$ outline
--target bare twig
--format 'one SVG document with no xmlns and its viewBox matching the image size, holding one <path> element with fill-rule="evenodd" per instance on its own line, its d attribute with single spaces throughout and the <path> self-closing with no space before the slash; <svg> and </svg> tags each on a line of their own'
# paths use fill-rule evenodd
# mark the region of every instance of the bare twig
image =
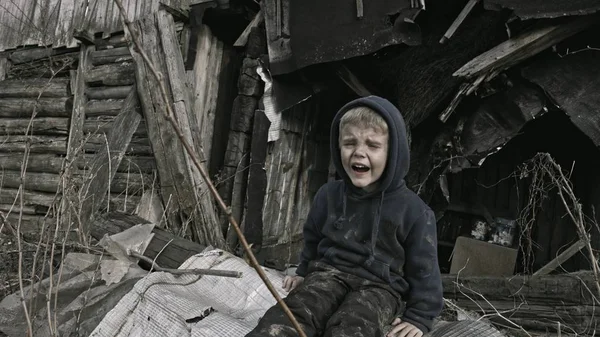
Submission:
<svg viewBox="0 0 600 337">
<path fill-rule="evenodd" d="M 231 208 L 225 204 L 215 187 L 212 183 L 206 170 L 193 149 L 184 136 L 175 119 L 173 110 L 168 98 L 167 91 L 163 81 L 163 76 L 156 69 L 141 45 L 139 37 L 136 30 L 131 21 L 127 18 L 126 13 L 121 0 L 114 0 L 120 11 L 122 20 L 130 33 L 132 42 L 157 81 L 159 85 L 161 94 L 166 107 L 165 116 L 173 128 L 185 149 L 204 180 L 220 208 L 224 211 L 233 227 L 251 263 L 265 284 L 285 313 L 289 318 L 301 337 L 306 337 L 306 335 L 298 322 L 288 307 L 279 295 L 259 264 L 250 248 L 246 239 L 232 213 Z"/>
<path fill-rule="evenodd" d="M 166 272 L 177 275 L 192 274 L 197 275 L 218 276 L 225 277 L 242 278 L 243 272 L 222 270 L 204 269 L 173 269 L 160 267 L 156 262 L 149 258 L 132 250 L 128 250 L 127 253 L 128 255 L 139 259 L 151 264 L 151 268 L 159 271 Z"/>
</svg>

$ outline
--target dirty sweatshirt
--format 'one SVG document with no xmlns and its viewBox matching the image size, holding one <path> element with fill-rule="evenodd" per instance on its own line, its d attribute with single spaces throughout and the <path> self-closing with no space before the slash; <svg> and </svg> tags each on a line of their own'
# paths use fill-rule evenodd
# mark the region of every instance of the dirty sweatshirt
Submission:
<svg viewBox="0 0 600 337">
<path fill-rule="evenodd" d="M 443 305 L 441 277 L 437 257 L 436 221 L 432 211 L 414 192 L 407 188 L 404 180 L 409 168 L 410 159 L 405 124 L 400 112 L 387 100 L 373 95 L 355 100 L 342 107 L 335 117 L 331 127 L 331 150 L 333 162 L 341 179 L 324 185 L 317 192 L 303 230 L 304 246 L 296 273 L 306 277 L 309 261 L 320 261 L 330 264 L 340 270 L 372 281 L 386 283 L 401 294 L 406 303 L 406 309 L 401 319 L 413 324 L 426 333 L 431 329 L 433 318 L 439 315 Z M 341 116 L 350 109 L 358 106 L 367 106 L 381 115 L 388 125 L 389 141 L 387 163 L 376 190 L 368 193 L 352 184 L 342 165 L 339 146 L 339 127 Z"/>
</svg>

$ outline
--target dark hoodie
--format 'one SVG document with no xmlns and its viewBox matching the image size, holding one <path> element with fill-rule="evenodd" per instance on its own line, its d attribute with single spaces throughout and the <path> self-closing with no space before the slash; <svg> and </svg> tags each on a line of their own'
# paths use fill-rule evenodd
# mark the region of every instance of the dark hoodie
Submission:
<svg viewBox="0 0 600 337">
<path fill-rule="evenodd" d="M 344 179 L 324 184 L 316 194 L 304 228 L 304 247 L 296 274 L 306 276 L 309 262 L 317 260 L 327 263 L 342 271 L 373 281 L 386 283 L 401 294 L 406 303 L 406 309 L 401 320 L 414 324 L 424 332 L 431 330 L 433 318 L 439 315 L 443 306 L 441 278 L 437 258 L 436 220 L 430 208 L 413 192 L 407 188 L 404 179 L 409 169 L 410 157 L 404 121 L 399 111 L 387 100 L 373 95 L 352 101 L 339 110 L 333 121 L 331 129 L 331 153 L 337 172 Z M 368 193 L 352 184 L 342 165 L 339 147 L 339 126 L 342 115 L 350 109 L 359 106 L 367 106 L 381 115 L 387 123 L 389 132 L 389 151 L 386 166 L 376 190 Z"/>
</svg>

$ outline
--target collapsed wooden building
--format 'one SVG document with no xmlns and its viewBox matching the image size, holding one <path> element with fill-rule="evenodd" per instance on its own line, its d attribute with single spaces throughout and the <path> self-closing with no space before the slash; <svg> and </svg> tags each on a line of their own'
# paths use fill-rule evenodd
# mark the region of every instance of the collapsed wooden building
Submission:
<svg viewBox="0 0 600 337">
<path fill-rule="evenodd" d="M 412 166 L 406 182 L 436 210 L 441 270 L 452 275 L 451 256 L 479 220 L 491 224 L 506 221 L 515 226 L 508 261 L 509 274 L 533 274 L 573 244 L 572 257 L 559 263 L 563 271 L 591 270 L 597 263 L 588 255 L 600 245 L 595 209 L 599 203 L 600 130 L 597 117 L 600 106 L 600 41 L 597 34 L 600 7 L 592 0 L 569 5 L 556 1 L 536 1 L 525 4 L 508 0 L 441 2 L 386 1 L 376 4 L 347 1 L 332 2 L 279 0 L 247 1 L 173 0 L 123 1 L 128 19 L 133 22 L 153 65 L 161 73 L 170 101 L 165 103 L 151 69 L 131 44 L 114 0 L 21 2 L 0 5 L 0 23 L 6 28 L 0 36 L 0 204 L 3 233 L 19 232 L 28 235 L 60 232 L 87 244 L 89 232 L 98 240 L 107 229 L 100 224 L 113 211 L 132 213 L 154 223 L 167 235 L 185 237 L 203 246 L 212 245 L 238 252 L 237 236 L 220 212 L 164 115 L 165 104 L 171 104 L 185 138 L 201 156 L 221 194 L 263 264 L 282 268 L 295 263 L 302 243 L 302 227 L 315 191 L 336 174 L 330 163 L 329 124 L 336 110 L 353 97 L 376 94 L 387 98 L 401 109 L 410 128 Z M 511 319 L 528 328 L 555 329 L 556 321 L 566 321 L 575 333 L 589 333 L 596 325 L 591 294 L 556 296 L 548 303 L 540 299 L 548 293 L 531 290 L 530 309 L 541 317 L 538 321 L 516 309 Z M 561 164 L 576 202 L 570 203 L 549 175 L 542 177 L 539 166 Z M 498 287 L 494 300 L 515 300 L 515 283 L 494 283 L 488 279 L 481 287 Z M 177 247 L 170 253 L 177 261 L 160 261 L 174 268 L 197 249 Z M 449 277 L 445 286 L 449 298 L 466 299 Z M 583 282 L 565 275 L 561 280 L 580 290 L 589 285 L 589 274 Z M 578 207 L 583 220 L 579 225 L 568 214 Z M 501 252 L 480 259 L 506 259 L 506 252 Z M 485 312 L 481 303 L 463 306 Z M 539 152 L 550 153 L 550 157 L 535 156 Z M 506 303 L 494 302 L 502 311 Z"/>
</svg>

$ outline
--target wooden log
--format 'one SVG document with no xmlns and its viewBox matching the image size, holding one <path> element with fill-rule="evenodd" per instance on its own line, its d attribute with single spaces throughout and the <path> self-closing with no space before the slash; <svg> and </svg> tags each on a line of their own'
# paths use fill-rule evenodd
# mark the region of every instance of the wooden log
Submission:
<svg viewBox="0 0 600 337">
<path fill-rule="evenodd" d="M 123 106 L 124 100 L 120 99 L 111 99 L 109 100 L 91 100 L 87 102 L 85 110 L 87 117 L 112 116 L 117 116 Z"/>
<path fill-rule="evenodd" d="M 0 118 L 0 135 L 58 135 L 67 135 L 69 130 L 69 118 L 51 117 L 43 117 L 41 118 L 27 119 L 5 118 Z"/>
<path fill-rule="evenodd" d="M 148 138 L 132 138 L 125 152 L 125 153 L 129 155 L 150 156 L 153 154 L 152 149 L 150 142 Z M 96 134 L 92 135 L 86 136 L 86 141 L 83 148 L 86 153 L 96 153 L 100 151 L 107 146 L 107 141 L 103 134 Z"/>
<path fill-rule="evenodd" d="M 30 153 L 53 153 L 66 155 L 67 149 L 67 137 L 65 136 L 56 137 L 50 136 L 38 136 L 13 135 L 9 136 L 0 136 L 0 151 L 5 152 L 24 152 L 27 146 L 29 149 Z"/>
<path fill-rule="evenodd" d="M 32 98 L 43 97 L 66 97 L 70 96 L 69 89 L 69 80 L 62 78 L 54 78 L 50 80 L 48 79 L 43 78 L 39 79 L 4 80 L 0 82 L 0 98 L 10 97 L 19 98 L 24 98 L 28 97 Z"/>
<path fill-rule="evenodd" d="M 257 110 L 254 119 L 254 127 L 251 141 L 250 164 L 248 178 L 248 185 L 246 195 L 247 205 L 244 219 L 243 230 L 245 236 L 248 242 L 253 244 L 258 250 L 262 246 L 263 230 L 263 213 L 264 201 L 267 185 L 267 178 L 265 168 L 265 162 L 267 154 L 267 146 L 268 132 L 270 123 L 263 111 Z"/>
<path fill-rule="evenodd" d="M 88 99 L 102 100 L 113 99 L 125 99 L 132 88 L 132 86 L 123 86 L 101 87 L 89 87 L 85 89 L 85 93 Z"/>
<path fill-rule="evenodd" d="M 13 64 L 30 63 L 34 61 L 45 59 L 57 57 L 61 56 L 65 54 L 71 54 L 76 52 L 76 49 L 62 48 L 53 48 L 39 47 L 37 48 L 24 48 L 13 51 L 10 55 L 10 59 Z"/>
<path fill-rule="evenodd" d="M 111 63 L 118 62 L 131 61 L 132 57 L 128 47 L 122 47 L 112 48 L 94 51 L 91 54 L 91 63 L 96 66 Z"/>
<path fill-rule="evenodd" d="M 85 81 L 90 85 L 97 86 L 125 86 L 134 84 L 134 67 L 132 62 L 123 62 L 119 63 L 115 63 L 102 65 L 93 67 L 87 72 Z"/>
<path fill-rule="evenodd" d="M 98 154 L 90 169 L 89 174 L 84 182 L 83 190 L 90 193 L 81 206 L 80 217 L 82 221 L 84 234 L 89 232 L 88 222 L 92 217 L 102 203 L 111 183 L 116 171 L 111 169 L 111 164 L 118 168 L 131 139 L 141 120 L 141 115 L 138 114 L 135 108 L 138 104 L 137 95 L 133 87 L 126 99 L 121 113 L 117 116 L 109 133 L 107 139 L 107 146 L 102 149 Z"/>
<path fill-rule="evenodd" d="M 234 131 L 238 131 L 248 133 L 252 133 L 252 120 L 255 111 L 258 107 L 258 102 L 257 98 L 248 96 L 238 95 L 234 101 L 234 105 L 231 118 L 231 125 L 230 129 Z"/>
<path fill-rule="evenodd" d="M 58 201 L 61 199 L 54 193 L 44 193 L 46 192 L 24 190 L 22 193 L 23 203 L 26 206 L 32 206 L 39 210 L 39 213 L 44 213 L 53 205 L 58 205 Z M 0 194 L 0 204 L 10 204 L 15 203 L 16 206 L 20 204 L 21 193 L 19 189 L 9 188 L 3 188 Z"/>
<path fill-rule="evenodd" d="M 537 277 L 543 275 L 547 275 L 582 249 L 586 244 L 584 240 L 580 239 L 547 264 L 538 270 L 533 274 L 533 277 Z"/>
<path fill-rule="evenodd" d="M 152 232 L 154 236 L 150 242 L 143 255 L 152 259 L 156 259 L 156 263 L 162 267 L 167 268 L 177 268 L 186 260 L 190 257 L 203 251 L 205 247 L 201 245 L 174 235 L 166 231 L 155 226 Z M 120 232 L 138 224 L 150 223 L 141 217 L 120 212 L 111 212 L 102 215 L 94 219 L 91 229 L 91 236 L 98 240 L 102 238 L 105 234 L 112 235 Z"/>
<path fill-rule="evenodd" d="M 127 172 L 136 174 L 140 174 L 144 173 L 151 174 L 156 171 L 156 163 L 154 157 L 150 156 L 144 156 L 126 155 L 117 169 L 117 172 Z M 89 170 L 93 161 L 97 154 L 84 153 L 81 157 L 77 159 L 76 163 L 78 168 L 81 169 Z"/>
<path fill-rule="evenodd" d="M 242 67 L 242 71 L 238 80 L 238 94 L 246 96 L 253 96 L 257 98 L 261 97 L 263 93 L 263 83 L 256 71 L 259 64 L 257 60 L 249 58 L 244 58 Z"/>
<path fill-rule="evenodd" d="M 16 229 L 20 218 L 21 225 L 21 233 L 26 234 L 32 235 L 39 234 L 43 224 L 52 224 L 55 220 L 51 218 L 46 218 L 42 215 L 35 215 L 25 214 L 19 215 L 17 211 L 17 213 L 11 213 L 6 215 L 6 219 L 9 226 Z M 3 234 L 13 234 L 6 225 L 3 230 Z"/>
<path fill-rule="evenodd" d="M 86 118 L 84 122 L 83 129 L 84 134 L 108 134 L 112 130 L 114 121 L 116 120 L 117 116 L 99 116 L 97 117 L 90 117 Z M 146 126 L 144 121 L 140 121 L 140 122 L 134 133 L 134 136 L 139 137 L 147 137 Z M 134 108 L 135 112 L 142 112 L 134 106 Z"/>
<path fill-rule="evenodd" d="M 34 112 L 36 117 L 70 117 L 72 106 L 72 99 L 68 97 L 62 97 L 58 98 L 40 98 L 39 100 L 34 98 L 4 98 L 0 99 L 0 117 L 7 118 L 14 118 L 31 117 Z"/>
<path fill-rule="evenodd" d="M 27 171 L 34 172 L 47 172 L 60 173 L 65 158 L 57 155 L 47 154 L 29 154 L 27 161 Z M 0 168 L 6 170 L 20 171 L 23 160 L 23 153 L 0 153 Z"/>
<path fill-rule="evenodd" d="M 0 204 L 0 210 L 4 215 L 9 214 L 18 214 L 21 212 L 21 208 L 23 214 L 32 215 L 38 214 L 36 208 L 31 206 L 24 206 L 20 208 L 18 203 L 16 204 L 11 203 L 9 204 Z"/>
<path fill-rule="evenodd" d="M 153 183 L 153 178 L 150 174 L 130 172 L 132 173 L 122 172 L 116 172 L 111 184 L 110 189 L 111 193 L 126 193 L 132 195 L 141 195 L 143 191 L 150 188 Z M 52 193 L 56 193 L 59 189 L 62 182 L 61 174 L 54 173 L 26 172 L 23 183 L 25 188 L 30 191 L 38 191 Z M 4 170 L 0 172 L 0 187 L 5 188 L 17 188 L 21 185 L 20 172 Z M 77 172 L 71 181 L 78 186 L 82 183 L 85 176 L 85 172 Z"/>
<path fill-rule="evenodd" d="M 70 69 L 75 68 L 79 58 L 79 51 L 62 54 L 51 58 L 42 59 L 30 62 L 14 65 L 10 68 L 7 77 L 13 79 L 37 78 L 42 79 L 42 78 L 47 80 L 52 78 L 68 76 Z"/>
<path fill-rule="evenodd" d="M 184 87 L 182 82 L 185 78 L 182 57 L 176 41 L 172 17 L 160 9 L 156 16 L 150 16 L 136 22 L 148 54 L 155 67 L 165 75 L 173 91 L 168 103 L 163 101 L 158 84 L 139 54 L 132 48 L 136 66 L 136 77 L 139 95 L 142 105 L 150 139 L 155 156 L 161 184 L 163 203 L 168 206 L 166 213 L 172 226 L 179 226 L 178 219 L 191 218 L 195 234 L 200 242 L 218 247 L 224 247 L 224 238 L 218 226 L 212 200 L 199 174 L 192 168 L 193 166 L 168 121 L 164 118 L 165 104 L 169 104 L 173 97 L 183 95 L 183 101 L 175 105 L 175 118 L 179 123 L 188 142 L 193 145 L 189 124 L 189 107 L 185 100 L 189 98 L 179 90 Z"/>
<path fill-rule="evenodd" d="M 453 75 L 466 78 L 475 78 L 489 72 L 493 72 L 498 73 L 528 58 L 585 29 L 598 22 L 598 15 L 590 15 L 588 16 L 578 17 L 570 22 L 560 25 L 555 25 L 536 29 L 524 33 L 516 37 L 511 38 L 497 46 L 475 58 L 456 71 Z"/>
</svg>

